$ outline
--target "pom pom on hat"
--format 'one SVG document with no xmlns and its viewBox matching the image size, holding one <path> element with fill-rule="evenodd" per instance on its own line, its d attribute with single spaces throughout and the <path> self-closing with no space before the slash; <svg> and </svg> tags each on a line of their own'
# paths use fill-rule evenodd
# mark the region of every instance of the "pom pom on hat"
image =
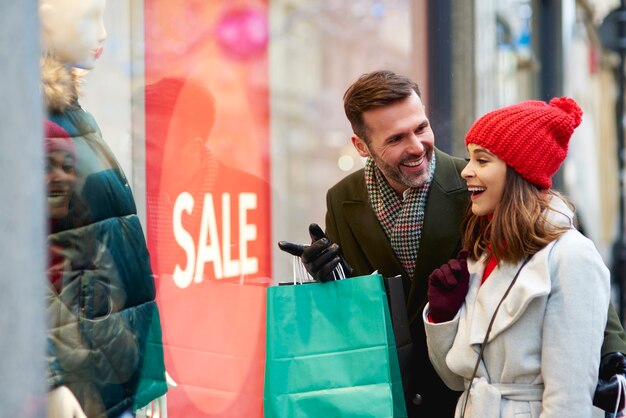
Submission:
<svg viewBox="0 0 626 418">
<path fill-rule="evenodd" d="M 529 100 L 492 111 L 479 118 L 472 126 L 466 135 L 465 141 L 466 145 L 471 143 L 484 147 L 504 161 L 525 179 L 538 187 L 546 189 L 552 187 L 552 178 L 567 155 L 569 141 L 574 130 L 581 122 L 583 112 L 575 101 L 568 97 L 552 98 L 549 103 L 536 100 Z"/>
<path fill-rule="evenodd" d="M 68 132 L 61 126 L 51 121 L 46 119 L 44 123 L 46 152 L 49 153 L 53 151 L 64 151 L 70 154 L 75 162 L 76 158 L 76 153 L 75 146 Z"/>
</svg>

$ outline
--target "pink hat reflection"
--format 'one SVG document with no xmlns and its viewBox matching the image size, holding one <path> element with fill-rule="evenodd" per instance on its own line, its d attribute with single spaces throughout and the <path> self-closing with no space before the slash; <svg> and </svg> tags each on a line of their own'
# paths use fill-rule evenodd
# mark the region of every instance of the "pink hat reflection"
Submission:
<svg viewBox="0 0 626 418">
<path fill-rule="evenodd" d="M 46 152 L 49 153 L 53 151 L 64 151 L 71 155 L 76 162 L 76 151 L 75 146 L 70 136 L 64 128 L 57 124 L 49 120 L 45 120 L 44 124 L 45 134 L 45 142 Z"/>
</svg>

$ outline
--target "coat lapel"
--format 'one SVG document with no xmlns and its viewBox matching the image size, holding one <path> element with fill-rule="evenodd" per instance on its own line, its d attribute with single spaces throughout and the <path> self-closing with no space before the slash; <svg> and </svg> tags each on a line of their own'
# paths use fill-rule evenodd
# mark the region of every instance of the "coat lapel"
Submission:
<svg viewBox="0 0 626 418">
<path fill-rule="evenodd" d="M 347 221 L 351 230 L 356 238 L 357 242 L 362 243 L 361 248 L 366 257 L 379 272 L 384 275 L 388 275 L 388 271 L 403 271 L 403 268 L 396 256 L 385 233 L 370 207 L 364 195 L 353 201 L 347 201 L 343 203 Z"/>
<path fill-rule="evenodd" d="M 496 268 L 482 285 L 480 283 L 484 267 L 485 260 L 483 259 L 477 263 L 470 263 L 471 283 L 467 300 L 472 309 L 469 313 L 470 344 L 482 344 L 490 321 L 496 308 L 522 263 L 515 265 L 505 264 Z M 498 311 L 490 333 L 488 342 L 491 341 L 517 321 L 522 315 L 531 302 L 536 298 L 550 294 L 551 286 L 549 275 L 546 271 L 547 262 L 546 257 L 551 245 L 536 254 L 522 269 L 517 280 Z"/>
</svg>

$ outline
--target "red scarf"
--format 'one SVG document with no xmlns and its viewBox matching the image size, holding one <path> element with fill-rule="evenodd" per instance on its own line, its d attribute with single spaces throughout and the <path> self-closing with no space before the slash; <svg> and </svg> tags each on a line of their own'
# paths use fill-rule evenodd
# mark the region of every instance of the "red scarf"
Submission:
<svg viewBox="0 0 626 418">
<path fill-rule="evenodd" d="M 481 282 L 481 285 L 485 282 L 488 277 L 495 268 L 497 265 L 498 261 L 493 253 L 490 254 L 490 255 L 483 274 Z M 489 221 L 491 221 L 493 217 L 493 214 L 489 214 L 488 217 Z M 488 244 L 488 249 L 491 253 L 491 244 Z"/>
<path fill-rule="evenodd" d="M 498 261 L 493 253 L 492 252 L 487 263 L 482 277 L 481 284 L 485 282 L 488 277 L 495 268 L 497 265 Z"/>
</svg>

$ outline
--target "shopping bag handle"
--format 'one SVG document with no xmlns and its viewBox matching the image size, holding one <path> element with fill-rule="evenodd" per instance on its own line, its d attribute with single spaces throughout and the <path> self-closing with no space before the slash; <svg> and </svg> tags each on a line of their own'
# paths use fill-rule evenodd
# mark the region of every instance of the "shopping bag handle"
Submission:
<svg viewBox="0 0 626 418">
<path fill-rule="evenodd" d="M 294 256 L 292 260 L 292 267 L 293 285 L 314 282 L 316 282 L 314 278 L 310 275 L 302 263 L 302 259 L 298 256 Z M 346 274 L 341 264 L 339 262 L 332 272 L 332 280 L 336 281 L 341 280 L 346 278 Z"/>
<path fill-rule="evenodd" d="M 338 263 L 332 273 L 333 277 L 333 280 L 341 280 L 346 278 L 346 276 L 345 272 L 341 263 Z"/>
<path fill-rule="evenodd" d="M 294 256 L 292 260 L 292 266 L 293 274 L 292 272 L 293 280 L 293 285 L 300 284 L 304 282 L 309 282 L 313 280 L 313 279 L 307 271 L 302 262 L 299 256 Z"/>
</svg>

